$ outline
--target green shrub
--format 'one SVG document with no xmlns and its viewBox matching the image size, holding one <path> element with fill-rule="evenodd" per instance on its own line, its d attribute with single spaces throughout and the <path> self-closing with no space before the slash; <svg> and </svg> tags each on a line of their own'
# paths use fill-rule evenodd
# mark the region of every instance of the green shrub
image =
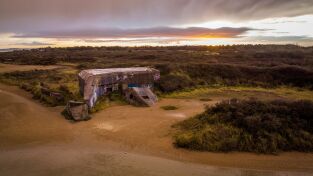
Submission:
<svg viewBox="0 0 313 176">
<path fill-rule="evenodd" d="M 103 96 L 99 98 L 95 105 L 90 111 L 90 113 L 95 113 L 105 109 L 109 107 L 110 105 L 110 101 L 108 97 L 104 96 Z"/>
<path fill-rule="evenodd" d="M 70 100 L 76 100 L 78 101 L 82 99 L 78 89 L 77 77 L 76 74 L 67 74 L 57 69 L 52 70 L 38 70 L 22 71 L 18 71 L 7 73 L 0 74 L 0 80 L 3 81 L 8 82 L 21 88 L 31 93 L 34 99 L 38 100 L 47 105 L 52 106 L 57 106 L 64 105 Z M 42 88 L 44 88 L 51 92 L 60 94 L 60 96 L 51 96 L 47 93 L 42 93 Z M 71 87 L 68 86 L 71 85 Z"/>
<path fill-rule="evenodd" d="M 207 125 L 201 129 L 202 130 L 197 132 L 195 131 L 188 131 L 180 134 L 175 137 L 176 145 L 179 147 L 183 147 L 192 149 L 196 150 L 213 151 L 230 151 L 236 149 L 239 141 L 240 137 L 241 130 L 232 126 L 220 124 L 216 125 Z"/>
<path fill-rule="evenodd" d="M 156 86 L 161 92 L 166 93 L 199 86 L 212 85 L 223 85 L 234 86 L 243 85 L 269 87 L 274 87 L 284 85 L 313 89 L 313 64 L 312 47 L 301 47 L 293 45 L 236 45 L 232 46 L 186 46 L 164 47 L 137 47 L 133 48 L 125 47 L 81 47 L 59 48 L 46 48 L 8 52 L 0 52 L 0 63 L 23 64 L 31 64 L 42 65 L 62 63 L 70 63 L 74 68 L 76 64 L 77 72 L 82 69 L 123 67 L 144 66 L 150 66 L 159 69 L 161 73 L 161 78 Z M 36 70 L 28 72 L 20 72 L 5 74 L 0 78 L 2 82 L 10 83 L 20 81 L 30 82 L 32 78 L 40 79 L 53 84 L 63 84 L 66 82 L 77 81 L 77 74 L 60 74 L 60 70 Z"/>
<path fill-rule="evenodd" d="M 161 109 L 166 110 L 177 110 L 178 108 L 178 107 L 170 105 L 166 106 L 162 106 Z"/>
<path fill-rule="evenodd" d="M 208 98 L 201 98 L 198 100 L 206 102 L 208 101 L 212 101 L 212 99 Z"/>
<path fill-rule="evenodd" d="M 247 100 L 241 100 L 231 99 L 233 100 L 224 101 L 213 107 L 209 108 L 203 113 L 180 123 L 174 126 L 180 129 L 174 137 L 176 146 L 197 150 L 214 151 L 243 151 L 265 153 L 276 153 L 280 151 L 301 151 L 308 152 L 313 151 L 313 102 L 309 101 L 284 101 L 280 100 L 264 102 L 253 99 Z"/>
<path fill-rule="evenodd" d="M 171 92 L 184 89 L 184 88 L 191 87 L 193 86 L 193 82 L 186 77 L 181 75 L 164 75 L 166 76 L 162 76 L 160 80 L 157 84 L 157 87 L 164 92 Z"/>
<path fill-rule="evenodd" d="M 19 87 L 24 90 L 28 92 L 30 92 L 32 90 L 32 86 L 26 83 L 24 83 L 19 86 Z"/>
</svg>

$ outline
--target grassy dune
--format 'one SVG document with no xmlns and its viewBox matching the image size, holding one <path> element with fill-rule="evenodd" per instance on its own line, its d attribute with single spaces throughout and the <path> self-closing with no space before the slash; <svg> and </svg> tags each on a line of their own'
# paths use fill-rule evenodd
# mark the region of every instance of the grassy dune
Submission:
<svg viewBox="0 0 313 176">
<path fill-rule="evenodd" d="M 313 151 L 313 101 L 289 101 L 277 100 L 273 101 L 243 100 L 232 99 L 232 100 L 222 102 L 213 107 L 208 108 L 206 111 L 194 117 L 177 124 L 178 131 L 175 135 L 175 142 L 176 146 L 193 150 L 212 151 L 242 151 L 262 153 L 277 153 L 281 151 L 298 151 L 309 152 Z"/>
<path fill-rule="evenodd" d="M 309 113 L 312 111 L 313 91 L 313 47 L 302 47 L 291 45 L 238 45 L 234 46 L 188 46 L 166 47 L 83 47 L 61 48 L 47 48 L 0 53 L 0 63 L 12 64 L 49 65 L 56 66 L 61 64 L 66 67 L 47 70 L 26 70 L 0 74 L 0 82 L 16 85 L 32 93 L 35 98 L 50 106 L 65 105 L 68 100 L 82 100 L 78 90 L 77 73 L 83 69 L 144 66 L 159 69 L 161 73 L 161 78 L 156 84 L 155 90 L 160 97 L 171 98 L 189 98 L 201 100 L 204 104 L 208 101 L 218 102 L 235 98 L 241 99 L 230 104 L 223 102 L 199 115 L 178 125 L 181 133 L 177 134 L 176 139 L 177 146 L 193 149 L 215 151 L 247 151 L 267 153 L 275 153 L 281 151 L 295 150 L 302 151 L 312 151 L 312 131 L 308 131 L 302 124 L 312 125 L 310 117 L 303 115 L 302 111 Z M 121 97 L 104 97 L 92 111 L 96 112 L 110 106 L 115 102 L 123 102 Z M 62 95 L 63 99 L 56 99 L 42 92 L 41 87 L 47 88 Z M 260 100 L 250 101 L 251 96 Z M 164 109 L 176 109 L 171 106 Z M 252 108 L 250 104 L 257 104 Z M 303 107 L 296 106 L 300 103 Z M 240 126 L 244 123 L 248 126 Z"/>
<path fill-rule="evenodd" d="M 0 74 L 0 82 L 11 85 L 15 85 L 31 93 L 34 99 L 38 99 L 43 103 L 47 105 L 52 106 L 64 105 L 70 100 L 81 100 L 81 96 L 79 92 L 78 82 L 77 77 L 77 70 L 73 69 L 63 68 L 57 68 L 59 69 L 39 70 L 21 71 L 17 71 L 5 73 Z M 43 87 L 48 89 L 52 92 L 56 92 L 61 94 L 63 98 L 59 99 L 50 96 L 41 91 L 42 86 Z"/>
<path fill-rule="evenodd" d="M 308 89 L 302 88 L 298 88 L 283 86 L 272 88 L 257 87 L 249 86 L 224 86 L 226 87 L 218 86 L 213 87 L 206 87 L 190 89 L 179 91 L 174 92 L 162 95 L 162 97 L 169 98 L 197 98 L 202 99 L 223 98 L 244 98 L 257 97 L 260 99 L 280 99 L 303 100 L 313 100 L 313 91 Z"/>
</svg>

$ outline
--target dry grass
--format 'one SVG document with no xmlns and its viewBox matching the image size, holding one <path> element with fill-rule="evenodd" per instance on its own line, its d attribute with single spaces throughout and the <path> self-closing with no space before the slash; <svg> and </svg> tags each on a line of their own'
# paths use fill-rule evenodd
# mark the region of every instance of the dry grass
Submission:
<svg viewBox="0 0 313 176">
<path fill-rule="evenodd" d="M 169 111 L 174 110 L 180 109 L 178 107 L 171 105 L 166 105 L 168 106 L 164 106 L 160 107 L 161 109 Z"/>
<path fill-rule="evenodd" d="M 245 87 L 235 86 L 233 87 L 207 87 L 185 90 L 163 95 L 163 97 L 170 98 L 193 98 L 208 99 L 212 99 L 215 97 L 241 98 L 248 98 L 257 96 L 261 99 L 268 99 L 279 98 L 297 100 L 302 100 L 300 99 L 309 100 L 313 100 L 313 92 L 312 90 L 289 87 L 266 88 L 258 87 Z"/>
</svg>

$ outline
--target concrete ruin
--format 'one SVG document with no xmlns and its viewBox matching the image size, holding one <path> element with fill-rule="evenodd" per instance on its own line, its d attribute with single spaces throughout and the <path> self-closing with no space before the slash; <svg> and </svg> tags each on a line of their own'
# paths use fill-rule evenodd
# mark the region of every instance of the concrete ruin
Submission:
<svg viewBox="0 0 313 176">
<path fill-rule="evenodd" d="M 80 93 L 82 94 L 84 99 L 88 106 L 90 108 L 94 107 L 97 101 L 101 96 L 108 95 L 113 92 L 119 92 L 125 96 L 129 103 L 137 105 L 152 106 L 157 102 L 157 97 L 152 91 L 154 86 L 154 82 L 160 78 L 160 72 L 156 69 L 144 67 L 133 67 L 129 68 L 121 68 L 99 69 L 82 70 L 78 75 L 79 79 Z"/>
<path fill-rule="evenodd" d="M 69 101 L 67 104 L 66 109 L 67 113 L 70 117 L 71 119 L 76 121 L 89 120 L 91 118 L 88 113 L 88 107 L 86 103 L 82 102 L 73 101 Z"/>
</svg>

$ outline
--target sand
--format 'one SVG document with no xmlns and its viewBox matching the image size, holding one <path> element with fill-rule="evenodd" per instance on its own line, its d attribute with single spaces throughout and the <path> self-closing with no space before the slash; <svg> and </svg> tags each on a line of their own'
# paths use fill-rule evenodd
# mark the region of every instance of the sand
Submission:
<svg viewBox="0 0 313 176">
<path fill-rule="evenodd" d="M 260 155 L 249 153 L 220 153 L 198 152 L 175 148 L 172 143 L 173 124 L 203 111 L 205 104 L 212 105 L 217 101 L 205 102 L 189 99 L 161 99 L 156 106 L 149 108 L 134 107 L 129 105 L 111 107 L 93 115 L 90 121 L 74 123 L 65 120 L 60 114 L 62 107 L 53 108 L 45 107 L 32 99 L 29 94 L 15 87 L 0 84 L 0 175 L 182 175 L 222 175 L 313 175 L 313 154 L 292 152 L 288 153 L 283 153 L 277 156 L 269 155 Z M 179 108 L 173 111 L 165 111 L 159 107 L 173 104 Z"/>
</svg>

